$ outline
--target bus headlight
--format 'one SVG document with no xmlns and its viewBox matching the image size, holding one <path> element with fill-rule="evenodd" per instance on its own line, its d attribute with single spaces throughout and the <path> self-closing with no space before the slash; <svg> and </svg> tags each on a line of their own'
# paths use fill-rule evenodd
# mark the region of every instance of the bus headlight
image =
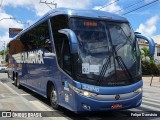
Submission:
<svg viewBox="0 0 160 120">
<path fill-rule="evenodd" d="M 142 92 L 142 87 L 139 88 L 133 92 L 138 93 Z"/>
<path fill-rule="evenodd" d="M 74 91 L 77 93 L 87 97 L 92 97 L 98 95 L 94 93 L 93 93 L 80 89 L 79 89 L 75 87 L 70 84 L 69 83 L 69 87 Z"/>
</svg>

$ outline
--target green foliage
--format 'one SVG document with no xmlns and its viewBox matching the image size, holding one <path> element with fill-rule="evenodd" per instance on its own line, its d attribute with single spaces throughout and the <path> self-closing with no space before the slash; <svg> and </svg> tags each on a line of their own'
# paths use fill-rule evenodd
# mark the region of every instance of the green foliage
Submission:
<svg viewBox="0 0 160 120">
<path fill-rule="evenodd" d="M 158 66 L 154 63 L 146 61 L 142 61 L 142 74 L 145 75 L 159 75 L 160 73 L 160 65 L 158 69 Z"/>
<path fill-rule="evenodd" d="M 4 50 L 1 50 L 0 53 L 0 55 L 3 55 L 4 54 Z M 8 50 L 5 50 L 5 54 L 8 54 Z"/>
<path fill-rule="evenodd" d="M 160 64 L 157 65 L 157 66 L 159 73 L 160 76 Z"/>
<path fill-rule="evenodd" d="M 155 75 L 159 75 L 160 73 L 160 65 L 156 65 L 154 61 L 154 57 L 149 55 L 149 49 L 145 47 L 144 46 L 141 50 L 141 54 L 142 68 L 142 74 L 145 75 L 153 75 L 151 74 Z M 147 56 L 150 60 L 148 62 L 147 58 Z"/>
<path fill-rule="evenodd" d="M 143 47 L 141 50 L 141 60 L 143 61 L 147 61 L 146 57 L 149 56 L 149 49 L 147 47 Z"/>
<path fill-rule="evenodd" d="M 0 55 L 3 55 L 3 51 L 0 51 Z"/>
</svg>

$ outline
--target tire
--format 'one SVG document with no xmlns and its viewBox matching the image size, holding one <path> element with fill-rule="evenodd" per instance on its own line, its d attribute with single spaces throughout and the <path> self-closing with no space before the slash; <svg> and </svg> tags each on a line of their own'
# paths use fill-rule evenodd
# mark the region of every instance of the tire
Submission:
<svg viewBox="0 0 160 120">
<path fill-rule="evenodd" d="M 8 78 L 10 78 L 9 73 L 8 71 L 7 74 Z"/>
<path fill-rule="evenodd" d="M 52 107 L 53 108 L 57 110 L 58 108 L 59 110 L 59 105 L 57 103 L 57 94 L 55 89 L 53 85 L 52 85 L 50 89 L 50 103 Z"/>
<path fill-rule="evenodd" d="M 18 75 L 16 75 L 15 80 L 15 86 L 20 89 L 21 87 L 21 86 L 18 79 Z"/>
<path fill-rule="evenodd" d="M 13 71 L 12 79 L 14 82 L 15 84 L 15 73 Z"/>
</svg>

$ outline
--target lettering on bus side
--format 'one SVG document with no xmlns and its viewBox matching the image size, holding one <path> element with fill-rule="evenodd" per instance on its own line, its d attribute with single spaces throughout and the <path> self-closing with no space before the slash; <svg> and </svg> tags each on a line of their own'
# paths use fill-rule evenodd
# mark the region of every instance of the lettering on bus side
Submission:
<svg viewBox="0 0 160 120">
<path fill-rule="evenodd" d="M 82 84 L 82 89 L 85 90 L 86 90 L 99 93 L 99 87 L 88 85 Z"/>
<path fill-rule="evenodd" d="M 43 51 L 41 50 L 35 50 L 37 51 L 33 51 L 20 53 L 13 55 L 13 56 L 17 63 L 29 63 L 40 64 L 44 64 L 43 55 Z"/>
</svg>

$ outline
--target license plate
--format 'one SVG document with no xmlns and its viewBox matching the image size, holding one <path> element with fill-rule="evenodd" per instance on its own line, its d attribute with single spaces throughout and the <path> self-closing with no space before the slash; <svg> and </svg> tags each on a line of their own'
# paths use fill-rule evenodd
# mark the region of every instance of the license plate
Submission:
<svg viewBox="0 0 160 120">
<path fill-rule="evenodd" d="M 111 108 L 114 109 L 122 108 L 122 104 L 112 104 Z"/>
</svg>

